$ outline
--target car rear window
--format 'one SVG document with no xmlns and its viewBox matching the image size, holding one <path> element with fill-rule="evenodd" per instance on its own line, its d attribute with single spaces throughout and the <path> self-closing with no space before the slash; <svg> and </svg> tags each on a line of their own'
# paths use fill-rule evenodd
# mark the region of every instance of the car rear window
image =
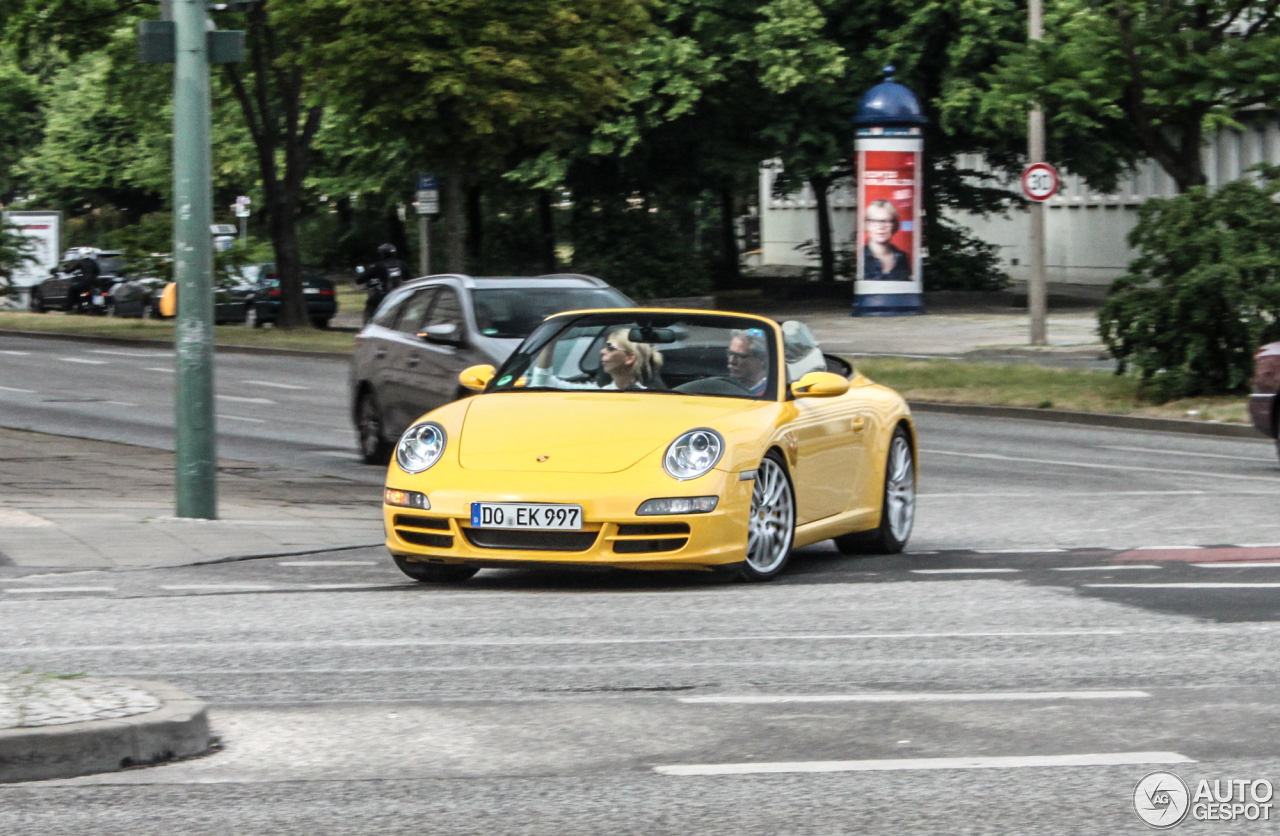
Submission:
<svg viewBox="0 0 1280 836">
<path fill-rule="evenodd" d="M 472 296 L 478 330 L 482 335 L 498 338 L 525 339 L 547 316 L 564 311 L 606 308 L 632 307 L 633 303 L 620 293 L 610 288 L 502 288 L 474 290 Z"/>
</svg>

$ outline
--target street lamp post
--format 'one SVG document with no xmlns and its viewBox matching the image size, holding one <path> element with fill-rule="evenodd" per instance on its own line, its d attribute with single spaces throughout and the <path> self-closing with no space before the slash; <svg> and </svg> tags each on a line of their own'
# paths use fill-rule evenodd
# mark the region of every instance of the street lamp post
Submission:
<svg viewBox="0 0 1280 836">
<path fill-rule="evenodd" d="M 178 517 L 213 519 L 217 517 L 216 442 L 214 415 L 214 339 L 211 160 L 209 64 L 241 61 L 243 51 L 243 32 L 210 30 L 207 0 L 162 0 L 162 20 L 139 23 L 139 60 L 150 63 L 173 63 L 173 170 L 174 276 L 178 291 L 178 306 L 175 330 L 175 512 Z M 243 12 L 255 0 L 233 0 L 219 7 Z"/>
</svg>

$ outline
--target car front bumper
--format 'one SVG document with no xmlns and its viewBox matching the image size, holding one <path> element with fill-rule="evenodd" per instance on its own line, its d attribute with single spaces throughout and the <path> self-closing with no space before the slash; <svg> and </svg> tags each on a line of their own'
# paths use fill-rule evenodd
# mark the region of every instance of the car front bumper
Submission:
<svg viewBox="0 0 1280 836">
<path fill-rule="evenodd" d="M 543 473 L 482 473 L 454 470 L 449 489 L 431 490 L 417 477 L 389 478 L 387 487 L 426 493 L 432 506 L 428 511 L 383 504 L 386 545 L 391 553 L 413 560 L 495 566 L 530 564 L 588 565 L 638 569 L 701 568 L 744 561 L 752 481 L 739 481 L 738 475 L 716 471 L 691 482 L 656 481 L 646 491 L 615 491 L 619 474 L 582 474 L 574 477 L 572 488 L 549 489 Z M 472 502 L 520 502 L 582 505 L 583 529 L 577 532 L 477 529 L 470 527 Z M 634 511 L 647 499 L 664 497 L 719 495 L 716 510 L 699 514 L 638 516 Z M 491 488 L 496 481 L 502 484 L 501 491 Z"/>
</svg>

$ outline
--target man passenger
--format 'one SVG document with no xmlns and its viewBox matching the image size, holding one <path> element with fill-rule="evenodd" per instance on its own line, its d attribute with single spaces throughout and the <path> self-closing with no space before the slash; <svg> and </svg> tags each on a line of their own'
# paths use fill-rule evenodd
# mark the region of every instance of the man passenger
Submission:
<svg viewBox="0 0 1280 836">
<path fill-rule="evenodd" d="M 728 371 L 730 379 L 742 386 L 753 396 L 763 395 L 766 388 L 768 372 L 768 349 L 763 329 L 752 329 L 735 330 L 727 350 Z"/>
</svg>

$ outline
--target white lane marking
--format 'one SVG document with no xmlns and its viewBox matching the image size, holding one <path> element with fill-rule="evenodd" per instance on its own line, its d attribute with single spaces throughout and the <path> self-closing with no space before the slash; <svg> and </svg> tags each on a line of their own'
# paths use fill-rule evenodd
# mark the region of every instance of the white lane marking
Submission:
<svg viewBox="0 0 1280 836">
<path fill-rule="evenodd" d="M 1147 692 L 1136 690 L 1119 690 L 1115 691 L 1009 692 L 953 693 L 887 693 L 832 695 L 793 695 L 703 696 L 679 697 L 678 702 L 694 704 L 775 704 L 798 703 L 832 703 L 963 702 L 1064 700 L 1125 699 L 1146 698 L 1152 696 Z"/>
<path fill-rule="evenodd" d="M 104 401 L 105 404 L 122 406 L 127 407 L 136 407 L 139 405 L 135 403 L 126 402 L 114 401 Z"/>
<path fill-rule="evenodd" d="M 268 584 L 240 584 L 230 583 L 228 584 L 199 584 L 165 585 L 160 586 L 161 589 L 172 591 L 232 591 L 255 590 L 273 590 L 279 587 Z"/>
<path fill-rule="evenodd" d="M 1009 573 L 1018 572 L 1018 569 L 1008 568 L 953 568 L 951 569 L 923 569 L 909 570 L 910 572 L 920 574 L 964 574 L 987 573 Z"/>
<path fill-rule="evenodd" d="M 1280 547 L 1280 543 L 1255 543 L 1251 544 L 1236 544 L 1233 548 L 1271 548 Z"/>
<path fill-rule="evenodd" d="M 1083 586 L 1101 588 L 1129 588 L 1152 589 L 1248 589 L 1252 588 L 1263 589 L 1280 588 L 1280 583 L 1260 582 L 1244 582 L 1238 583 L 1216 582 L 1189 582 L 1179 583 L 1172 582 L 1168 583 L 1101 583 L 1087 584 Z"/>
<path fill-rule="evenodd" d="M 1172 545 L 1170 546 L 1140 546 L 1130 549 L 1134 551 L 1149 550 L 1155 551 L 1174 550 L 1196 550 L 1204 547 L 1196 545 Z"/>
<path fill-rule="evenodd" d="M 1046 553 L 1055 553 L 1066 552 L 1068 549 L 1058 548 L 1026 548 L 1022 549 L 976 549 L 974 553 L 985 554 L 1018 554 L 1031 553 L 1035 554 Z"/>
<path fill-rule="evenodd" d="M 386 583 L 380 584 L 344 584 L 338 583 L 336 584 L 311 584 L 305 585 L 306 589 L 319 591 L 328 590 L 338 590 L 379 589 L 384 588 L 391 584 Z"/>
<path fill-rule="evenodd" d="M 1201 563 L 1193 563 L 1189 565 L 1199 568 L 1276 568 L 1280 567 L 1280 562 L 1274 561 L 1241 561 L 1239 562 Z"/>
<path fill-rule="evenodd" d="M 176 372 L 173 368 L 158 367 L 144 367 L 144 370 L 173 374 Z"/>
<path fill-rule="evenodd" d="M 1252 457 L 1182 451 L 1142 447 L 1111 445 L 1096 445 L 1100 449 L 1159 454 L 1177 456 L 1191 456 L 1232 460 L 1257 462 L 1270 460 L 1270 456 L 1264 457 Z"/>
<path fill-rule="evenodd" d="M 27 351 L 7 350 L 0 350 L 0 354 L 15 356 L 27 356 L 31 353 Z"/>
<path fill-rule="evenodd" d="M 58 359 L 64 362 L 77 363 L 81 364 L 102 365 L 108 364 L 108 361 L 96 360 L 84 358 L 66 357 L 61 357 L 56 359 Z"/>
<path fill-rule="evenodd" d="M 1154 570 L 1162 568 L 1160 565 L 1138 564 L 1121 564 L 1119 565 L 1102 565 L 1071 567 L 1052 567 L 1052 571 L 1099 571 L 1122 570 Z"/>
<path fill-rule="evenodd" d="M 267 420 L 246 417 L 222 414 L 215 414 L 218 419 L 241 421 L 256 423 L 267 423 Z"/>
<path fill-rule="evenodd" d="M 942 450 L 925 450 L 924 455 L 944 455 L 1009 462 L 1063 466 L 1091 469 L 1154 473 L 1170 475 L 1204 477 L 1256 481 L 1264 481 L 1274 484 L 1280 483 L 1280 478 L 1172 469 L 1077 462 L 991 454 L 968 453 Z"/>
<path fill-rule="evenodd" d="M 276 566 L 299 567 L 315 567 L 338 566 L 371 566 L 378 565 L 378 561 L 346 561 L 336 560 L 332 561 L 320 560 L 314 561 L 285 561 L 277 563 Z"/>
<path fill-rule="evenodd" d="M 994 631 L 955 633 L 888 633 L 720 636 L 699 637 L 611 638 L 545 638 L 541 637 L 498 639 L 399 639 L 172 643 L 130 645 L 71 645 L 33 646 L 16 648 L 0 645 L 0 654 L 10 653 L 88 651 L 102 652 L 111 651 L 142 652 L 156 650 L 200 649 L 204 650 L 269 649 L 388 648 L 405 647 L 525 647 L 633 645 L 816 641 L 860 641 L 942 639 L 1035 638 L 1086 638 L 1124 636 L 1201 635 L 1233 635 L 1263 633 L 1255 628 L 1189 627 L 1151 630 L 1108 629 L 1044 631 Z M 463 597 L 473 599 L 473 595 L 450 596 L 438 595 L 431 599 Z"/>
<path fill-rule="evenodd" d="M 240 380 L 241 383 L 288 390 L 308 390 L 312 387 L 267 381 L 253 380 Z"/>
<path fill-rule="evenodd" d="M 83 586 L 79 587 L 49 587 L 14 589 L 9 589 L 3 590 L 7 593 L 12 594 L 51 593 L 86 592 L 115 592 L 115 587 L 102 587 Z"/>
<path fill-rule="evenodd" d="M 87 350 L 88 353 L 146 359 L 172 357 L 172 352 L 139 352 L 135 351 L 103 350 Z"/>
<path fill-rule="evenodd" d="M 34 393 L 34 390 L 23 389 L 19 388 L 0 386 L 0 391 L 5 391 L 17 393 L 28 393 L 26 394 Z"/>
<path fill-rule="evenodd" d="M 654 767 L 654 771 L 665 775 L 682 776 L 736 775 L 777 773 L 813 773 L 959 769 L 982 769 L 1162 764 L 1191 763 L 1196 761 L 1175 752 L 1131 752 L 1067 755 L 994 757 L 889 759 L 876 760 L 822 761 L 685 765 L 663 765 Z"/>
<path fill-rule="evenodd" d="M 215 396 L 218 399 L 236 402 L 247 403 L 270 404 L 275 404 L 275 401 L 265 398 L 245 397 L 219 394 Z"/>
</svg>

